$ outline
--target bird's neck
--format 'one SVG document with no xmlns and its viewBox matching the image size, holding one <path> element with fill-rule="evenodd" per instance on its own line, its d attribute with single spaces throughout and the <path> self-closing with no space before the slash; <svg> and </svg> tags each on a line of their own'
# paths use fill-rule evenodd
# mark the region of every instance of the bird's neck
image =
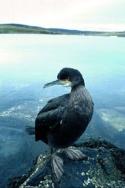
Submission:
<svg viewBox="0 0 125 188">
<path fill-rule="evenodd" d="M 79 84 L 75 83 L 76 84 L 73 83 L 71 88 L 71 92 L 78 92 L 76 91 L 80 89 L 78 88 L 84 88 L 85 87 L 85 83 L 83 82 L 79 83 L 81 84 L 77 83 Z"/>
<path fill-rule="evenodd" d="M 75 101 L 75 103 L 79 103 L 83 101 L 80 101 L 83 99 L 85 87 L 84 85 L 80 85 L 76 87 L 71 89 L 70 100 L 70 105 L 72 102 L 72 105 Z"/>
<path fill-rule="evenodd" d="M 75 78 L 72 80 L 72 86 L 70 87 L 72 87 L 71 91 L 75 90 L 81 86 L 85 86 L 85 83 L 83 78 L 79 77 Z"/>
</svg>

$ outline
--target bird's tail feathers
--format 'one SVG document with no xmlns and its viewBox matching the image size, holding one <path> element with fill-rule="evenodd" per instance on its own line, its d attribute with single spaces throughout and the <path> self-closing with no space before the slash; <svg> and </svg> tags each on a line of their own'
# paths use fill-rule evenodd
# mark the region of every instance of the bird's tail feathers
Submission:
<svg viewBox="0 0 125 188">
<path fill-rule="evenodd" d="M 35 128 L 30 126 L 26 126 L 26 129 L 25 129 L 28 135 L 29 134 L 30 135 L 34 135 L 35 133 Z"/>
</svg>

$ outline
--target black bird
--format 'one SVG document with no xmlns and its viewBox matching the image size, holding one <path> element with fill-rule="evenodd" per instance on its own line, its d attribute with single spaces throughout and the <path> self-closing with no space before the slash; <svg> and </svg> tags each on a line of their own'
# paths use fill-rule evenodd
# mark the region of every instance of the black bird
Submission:
<svg viewBox="0 0 125 188">
<path fill-rule="evenodd" d="M 57 150 L 52 155 L 52 168 L 55 175 L 58 180 L 60 179 L 63 173 L 63 161 L 57 154 L 59 149 L 67 154 L 70 159 L 76 160 L 84 158 L 86 156 L 82 152 L 74 147 L 69 147 L 80 137 L 87 127 L 92 117 L 93 111 L 93 107 L 94 105 L 91 97 L 89 93 L 85 87 L 85 83 L 83 78 L 81 74 L 78 70 L 71 68 L 64 68 L 57 74 L 57 80 L 44 85 L 44 88 L 57 84 L 60 85 L 71 85 L 71 93 L 63 95 L 53 99 L 49 100 L 46 106 L 42 108 L 42 109 L 38 114 L 35 121 L 35 140 L 38 141 L 40 140 L 47 144 L 52 148 L 54 148 Z"/>
</svg>

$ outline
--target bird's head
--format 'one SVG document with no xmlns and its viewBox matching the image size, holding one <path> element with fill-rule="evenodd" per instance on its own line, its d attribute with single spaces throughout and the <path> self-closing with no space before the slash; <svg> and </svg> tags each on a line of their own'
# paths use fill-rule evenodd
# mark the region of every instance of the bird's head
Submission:
<svg viewBox="0 0 125 188">
<path fill-rule="evenodd" d="M 54 81 L 46 84 L 45 83 L 44 88 L 55 85 L 59 85 L 70 86 L 73 88 L 73 87 L 77 87 L 79 85 L 85 85 L 84 80 L 81 74 L 78 70 L 71 68 L 64 68 L 58 73 L 57 78 L 58 79 Z"/>
</svg>

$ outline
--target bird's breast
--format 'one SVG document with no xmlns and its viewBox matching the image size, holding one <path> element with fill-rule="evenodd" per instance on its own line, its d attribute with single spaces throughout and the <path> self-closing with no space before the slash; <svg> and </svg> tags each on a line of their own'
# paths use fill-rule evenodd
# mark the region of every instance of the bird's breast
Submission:
<svg viewBox="0 0 125 188">
<path fill-rule="evenodd" d="M 72 92 L 71 93 L 71 94 L 68 107 L 68 111 L 70 111 L 73 113 L 71 114 L 76 114 L 78 117 L 78 115 L 84 117 L 82 116 L 87 116 L 87 115 L 89 116 L 93 111 L 93 102 L 91 97 L 89 93 L 85 87 L 84 86 L 80 86 Z"/>
<path fill-rule="evenodd" d="M 66 147 L 70 145 L 78 139 L 82 134 L 85 130 L 88 124 L 91 119 L 93 111 L 93 103 L 91 97 L 87 91 L 84 87 L 80 87 L 76 90 L 71 92 L 70 97 L 68 102 L 62 115 L 62 118 L 60 122 L 60 126 L 58 126 L 56 130 L 51 134 L 49 136 L 52 145 L 58 147 Z"/>
</svg>

